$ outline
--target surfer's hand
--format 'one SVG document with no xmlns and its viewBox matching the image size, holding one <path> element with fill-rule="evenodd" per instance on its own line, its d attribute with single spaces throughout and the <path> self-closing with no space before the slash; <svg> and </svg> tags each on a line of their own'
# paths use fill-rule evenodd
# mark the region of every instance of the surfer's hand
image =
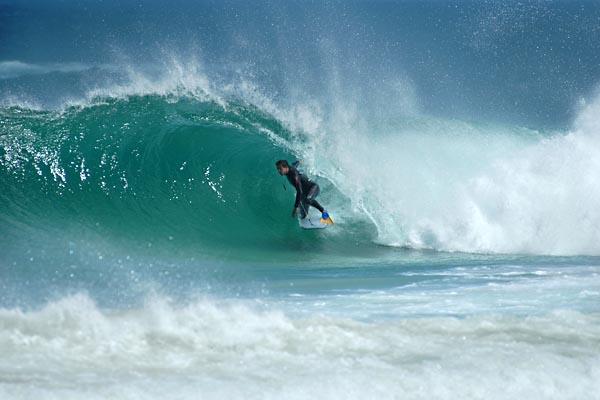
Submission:
<svg viewBox="0 0 600 400">
<path fill-rule="evenodd" d="M 292 212 L 291 216 L 292 214 L 292 218 L 296 218 L 298 214 L 298 208 L 294 207 L 296 208 L 293 208 Z"/>
</svg>

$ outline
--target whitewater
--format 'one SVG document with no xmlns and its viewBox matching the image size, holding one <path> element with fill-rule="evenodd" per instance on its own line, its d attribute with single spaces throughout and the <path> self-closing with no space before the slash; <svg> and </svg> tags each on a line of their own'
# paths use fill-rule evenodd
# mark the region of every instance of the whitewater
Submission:
<svg viewBox="0 0 600 400">
<path fill-rule="evenodd" d="M 583 2 L 341 2 L 311 3 L 258 1 L 254 4 L 177 1 L 167 6 L 158 2 L 52 5 L 14 1 L 0 8 L 0 21 L 5 37 L 0 59 L 0 399 L 513 399 L 600 399 L 600 114 L 597 5 Z M 276 159 L 301 160 L 301 168 L 321 186 L 320 199 L 337 223 L 319 232 L 303 231 L 290 216 L 294 190 L 274 170 Z"/>
</svg>

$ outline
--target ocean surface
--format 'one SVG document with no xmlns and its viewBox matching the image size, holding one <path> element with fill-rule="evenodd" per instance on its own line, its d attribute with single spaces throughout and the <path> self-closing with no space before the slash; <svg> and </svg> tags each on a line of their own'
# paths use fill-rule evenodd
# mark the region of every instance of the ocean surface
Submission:
<svg viewBox="0 0 600 400">
<path fill-rule="evenodd" d="M 600 28 L 600 3 L 593 1 L 116 1 L 1 1 L 0 6 L 0 399 L 600 399 Z M 290 216 L 295 192 L 273 167 L 276 159 L 301 160 L 301 169 L 321 185 L 320 199 L 337 223 L 328 229 L 303 231 Z"/>
</svg>

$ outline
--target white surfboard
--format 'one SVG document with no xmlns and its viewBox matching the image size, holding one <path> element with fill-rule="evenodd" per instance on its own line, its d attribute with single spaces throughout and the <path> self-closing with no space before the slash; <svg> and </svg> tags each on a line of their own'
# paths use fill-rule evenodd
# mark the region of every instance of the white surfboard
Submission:
<svg viewBox="0 0 600 400">
<path fill-rule="evenodd" d="M 310 217 L 310 216 L 303 219 L 299 219 L 299 224 L 301 228 L 306 229 L 321 229 L 325 228 L 329 226 L 330 225 L 322 222 L 320 217 Z"/>
<path fill-rule="evenodd" d="M 303 219 L 299 219 L 299 224 L 301 228 L 306 229 L 322 229 L 332 225 L 334 221 L 328 222 L 322 220 L 320 215 L 310 215 L 310 212 L 307 217 Z"/>
</svg>

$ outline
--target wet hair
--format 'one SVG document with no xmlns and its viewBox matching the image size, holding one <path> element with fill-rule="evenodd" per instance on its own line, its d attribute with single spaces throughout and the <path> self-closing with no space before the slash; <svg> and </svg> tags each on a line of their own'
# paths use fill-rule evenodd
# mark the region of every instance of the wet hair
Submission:
<svg viewBox="0 0 600 400">
<path fill-rule="evenodd" d="M 289 164 L 287 160 L 278 160 L 275 164 L 277 168 L 285 167 L 289 168 Z"/>
</svg>

